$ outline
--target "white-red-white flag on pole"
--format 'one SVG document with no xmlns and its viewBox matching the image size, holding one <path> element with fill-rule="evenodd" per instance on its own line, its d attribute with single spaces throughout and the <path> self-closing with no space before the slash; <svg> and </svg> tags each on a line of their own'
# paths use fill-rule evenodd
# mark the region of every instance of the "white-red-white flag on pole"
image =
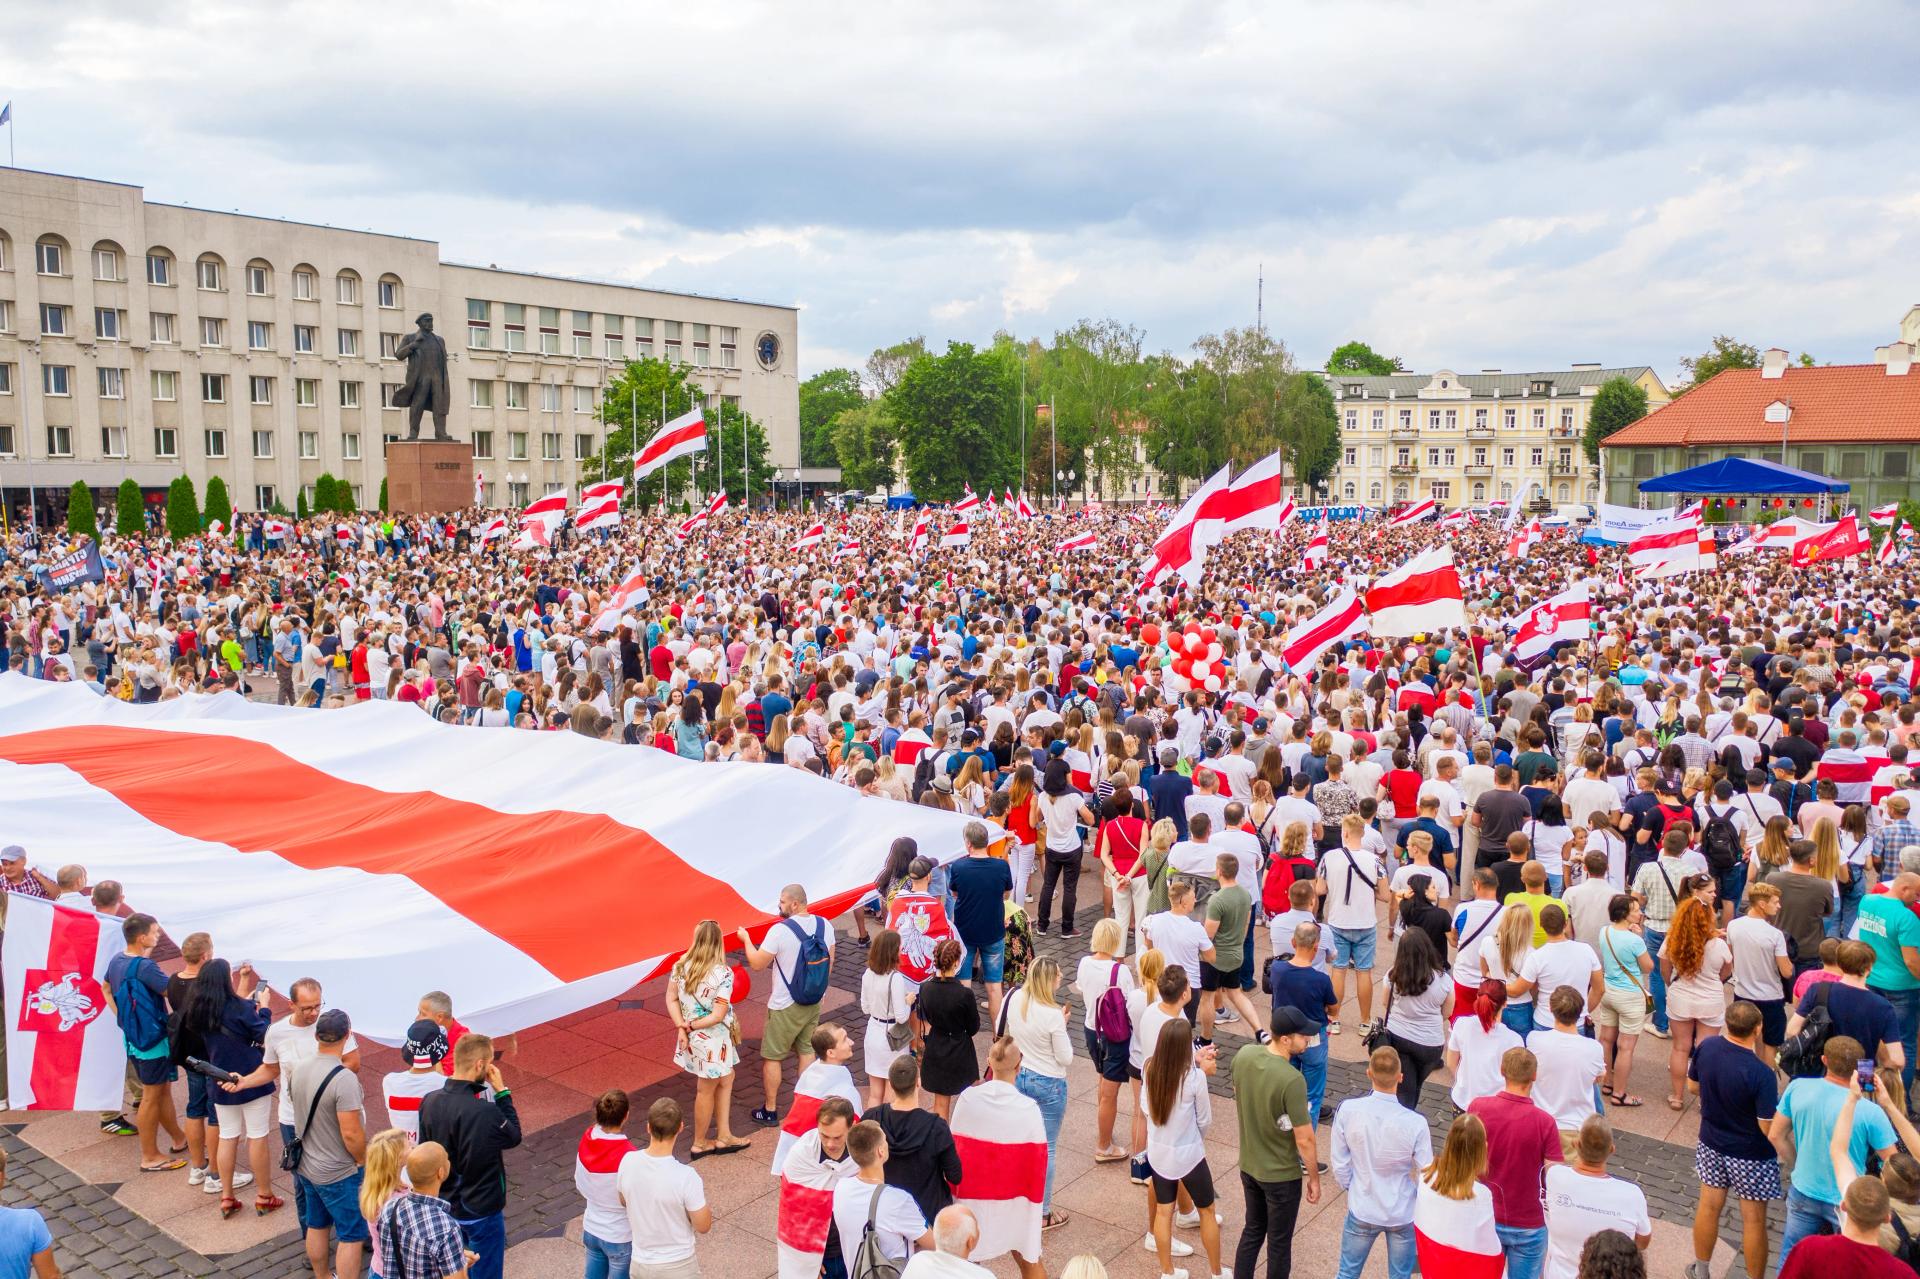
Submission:
<svg viewBox="0 0 1920 1279">
<path fill-rule="evenodd" d="M 1441 530 L 1449 533 L 1469 527 L 1472 522 L 1471 513 L 1463 508 L 1459 508 L 1448 512 L 1442 515 L 1437 525 Z"/>
<path fill-rule="evenodd" d="M 579 501 L 582 507 L 608 499 L 618 501 L 624 496 L 625 479 L 616 478 L 588 485 L 581 490 Z"/>
<path fill-rule="evenodd" d="M 1684 515 L 1650 525 L 1628 542 L 1628 563 L 1637 568 L 1649 568 L 1678 557 L 1684 558 L 1697 553 L 1701 522 L 1697 515 Z"/>
<path fill-rule="evenodd" d="M 1387 637 L 1402 637 L 1466 625 L 1463 590 L 1450 546 L 1442 544 L 1422 553 L 1378 580 L 1366 593 L 1366 607 L 1372 615 L 1372 633 Z"/>
<path fill-rule="evenodd" d="M 1022 519 L 1032 519 L 1037 517 L 1037 513 L 1028 500 L 1023 490 L 1017 500 L 1017 510 Z"/>
<path fill-rule="evenodd" d="M 1876 557 L 1878 563 L 1883 564 L 1891 563 L 1895 556 L 1899 535 L 1890 533 L 1883 541 Z"/>
<path fill-rule="evenodd" d="M 957 521 L 942 535 L 940 544 L 943 548 L 954 547 L 961 547 L 969 545 L 971 540 L 969 523 L 963 519 Z"/>
<path fill-rule="evenodd" d="M 13 1110 L 118 1110 L 123 1095 L 126 1045 L 118 1020 L 108 1006 L 103 989 L 108 963 L 125 949 L 119 920 L 15 894 L 10 900 L 0 970 L 4 978 L 8 1093 Z"/>
<path fill-rule="evenodd" d="M 1515 531 L 1508 541 L 1506 552 L 1508 558 L 1520 559 L 1529 557 L 1534 549 L 1543 539 L 1543 529 L 1540 519 L 1534 518 Z"/>
<path fill-rule="evenodd" d="M 633 459 L 634 479 L 642 478 L 674 460 L 706 450 L 706 427 L 702 408 L 695 408 L 665 423 Z"/>
<path fill-rule="evenodd" d="M 1564 642 L 1586 640 L 1591 632 L 1592 608 L 1590 590 L 1583 582 L 1528 609 L 1518 618 L 1513 651 L 1515 659 L 1524 665 L 1546 656 L 1554 645 Z"/>
<path fill-rule="evenodd" d="M 521 522 L 524 523 L 528 517 L 545 517 L 550 516 L 563 517 L 567 509 L 568 503 L 565 493 L 550 493 L 528 504 L 521 513 Z"/>
<path fill-rule="evenodd" d="M 794 544 L 794 549 L 805 549 L 816 545 L 825 539 L 826 531 L 824 523 L 815 523 L 806 530 Z"/>
<path fill-rule="evenodd" d="M 923 510 L 917 517 L 909 541 L 909 549 L 911 554 L 917 554 L 925 548 L 929 539 L 929 515 Z"/>
<path fill-rule="evenodd" d="M 1437 504 L 1432 497 L 1422 499 L 1411 504 L 1390 519 L 1390 525 L 1397 526 L 1415 523 L 1433 516 L 1438 510 Z"/>
<path fill-rule="evenodd" d="M 538 516 L 530 519 L 523 518 L 521 530 L 510 549 L 527 550 L 550 546 L 554 524 L 546 516 Z"/>
<path fill-rule="evenodd" d="M 610 602 L 613 608 L 622 612 L 635 605 L 646 601 L 650 595 L 645 570 L 635 568 L 613 591 Z"/>
<path fill-rule="evenodd" d="M 1311 571 L 1326 563 L 1330 550 L 1330 533 L 1323 524 L 1313 534 L 1304 552 L 1302 564 L 1304 570 Z"/>
<path fill-rule="evenodd" d="M 1057 551 L 1064 552 L 1090 550 L 1095 549 L 1098 539 L 1096 533 L 1089 531 L 1061 540 L 1057 545 Z"/>
<path fill-rule="evenodd" d="M 1149 587 L 1168 571 L 1178 573 L 1190 586 L 1199 584 L 1206 547 L 1196 544 L 1199 534 L 1198 526 L 1210 501 L 1228 489 L 1230 481 L 1230 468 L 1223 466 L 1186 500 L 1155 540 L 1152 560 L 1146 572 L 1142 588 Z"/>
<path fill-rule="evenodd" d="M 1717 544 L 1711 530 L 1700 525 L 1695 517 L 1692 539 L 1668 547 L 1664 558 L 1642 564 L 1635 575 L 1640 578 L 1664 578 L 1691 572 L 1712 572 L 1718 568 Z"/>
<path fill-rule="evenodd" d="M 1040 1255 L 1047 1158 L 1046 1131 L 1038 1105 L 1011 1084 L 995 1080 L 968 1087 L 954 1103 L 951 1130 L 963 1177 L 954 1188 L 954 1199 L 973 1212 L 980 1233 L 969 1258 L 981 1263 L 1011 1251 L 1036 1262 Z"/>
<path fill-rule="evenodd" d="M 503 516 L 499 516 L 492 519 L 481 528 L 479 535 L 481 541 L 485 542 L 504 537 L 509 530 L 508 520 Z"/>
<path fill-rule="evenodd" d="M 1867 517 L 1873 523 L 1883 525 L 1894 523 L 1899 518 L 1897 502 L 1869 509 Z"/>
<path fill-rule="evenodd" d="M 1322 654 L 1338 642 L 1368 632 L 1369 626 L 1364 606 L 1350 586 L 1344 584 L 1327 605 L 1314 615 L 1289 629 L 1281 652 L 1290 668 L 1297 671 L 1310 669 Z"/>
<path fill-rule="evenodd" d="M 1297 515 L 1297 506 L 1295 500 L 1291 497 L 1287 497 L 1276 516 L 1275 529 L 1284 529 L 1292 523 Z"/>
<path fill-rule="evenodd" d="M 621 508 L 618 496 L 598 500 L 590 505 L 583 504 L 575 516 L 575 525 L 583 530 L 588 530 L 618 527 L 621 519 Z"/>
<path fill-rule="evenodd" d="M 1901 519 L 1894 533 L 1895 537 L 1904 540 L 1913 540 L 1916 536 L 1916 531 L 1911 522 Z"/>
<path fill-rule="evenodd" d="M 954 504 L 953 509 L 956 514 L 963 514 L 974 509 L 980 505 L 981 501 L 971 488 L 971 483 L 967 483 L 963 498 Z"/>
<path fill-rule="evenodd" d="M 830 558 L 835 561 L 845 558 L 852 558 L 858 556 L 861 552 L 862 548 L 860 540 L 856 539 L 843 540 L 837 545 Z"/>
<path fill-rule="evenodd" d="M 728 509 L 729 503 L 728 495 L 723 491 L 716 493 L 708 502 L 704 510 L 704 515 L 710 519 L 721 514 Z"/>
</svg>

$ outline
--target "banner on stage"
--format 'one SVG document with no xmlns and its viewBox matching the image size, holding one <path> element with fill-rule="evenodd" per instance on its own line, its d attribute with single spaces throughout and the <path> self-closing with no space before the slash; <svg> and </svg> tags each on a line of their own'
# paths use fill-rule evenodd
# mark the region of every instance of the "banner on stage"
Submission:
<svg viewBox="0 0 1920 1279">
<path fill-rule="evenodd" d="M 1670 508 L 1652 509 L 1618 506 L 1601 503 L 1597 505 L 1597 518 L 1583 533 L 1580 540 L 1585 543 L 1608 545 L 1624 545 L 1651 526 L 1673 518 L 1677 512 Z"/>
</svg>

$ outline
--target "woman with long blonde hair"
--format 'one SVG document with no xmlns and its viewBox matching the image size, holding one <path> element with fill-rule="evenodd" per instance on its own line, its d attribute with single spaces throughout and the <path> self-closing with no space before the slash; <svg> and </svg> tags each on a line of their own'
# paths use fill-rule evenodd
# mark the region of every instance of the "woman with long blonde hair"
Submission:
<svg viewBox="0 0 1920 1279">
<path fill-rule="evenodd" d="M 1834 910 L 1828 914 L 1824 922 L 1825 935 L 1831 937 L 1840 936 L 1839 927 L 1840 922 L 1839 901 L 1845 891 L 1840 876 L 1845 863 L 1837 825 L 1833 818 L 1822 816 L 1815 822 L 1810 837 L 1815 846 L 1814 875 L 1827 881 L 1834 891 L 1836 902 Z"/>
<path fill-rule="evenodd" d="M 361 1215 L 369 1223 L 368 1260 L 368 1275 L 391 1274 L 384 1266 L 378 1224 L 382 1210 L 391 1199 L 411 1192 L 402 1179 L 404 1164 L 413 1144 L 408 1134 L 399 1128 L 388 1128 L 366 1139 L 363 1162 L 363 1175 L 358 1204 Z"/>
<path fill-rule="evenodd" d="M 1480 966 L 1485 976 L 1509 983 L 1519 976 L 1521 966 L 1532 947 L 1535 921 L 1531 908 L 1523 902 L 1506 907 L 1494 928 L 1493 934 L 1480 942 Z M 1508 1003 L 1501 1011 L 1501 1021 L 1524 1039 L 1534 1028 L 1532 1001 L 1522 1000 Z"/>
<path fill-rule="evenodd" d="M 690 945 L 671 969 L 666 1008 L 676 1028 L 675 1063 L 697 1079 L 691 1151 L 700 1154 L 733 1152 L 751 1144 L 735 1137 L 729 1124 L 733 1077 L 738 1061 L 736 1016 L 731 1006 L 735 976 L 726 963 L 724 941 L 717 922 L 705 919 L 696 925 Z M 710 1122 L 717 1130 L 713 1141 L 706 1140 Z"/>
<path fill-rule="evenodd" d="M 1659 958 L 1667 985 L 1667 1001 L 1671 1036 L 1669 1108 L 1677 1113 L 1685 1109 L 1687 1066 L 1698 1041 L 1718 1035 L 1724 1023 L 1725 996 L 1721 985 L 1731 976 L 1733 963 L 1730 945 L 1718 933 L 1715 911 L 1697 896 L 1686 895 L 1676 908 Z"/>
<path fill-rule="evenodd" d="M 1777 815 L 1767 820 L 1755 854 L 1758 865 L 1752 878 L 1756 881 L 1787 866 L 1790 856 L 1790 847 L 1794 837 L 1792 823 L 1783 815 Z"/>
<path fill-rule="evenodd" d="M 775 716 L 768 726 L 764 744 L 769 761 L 778 762 L 784 758 L 785 744 L 791 733 L 788 715 L 783 713 Z"/>
<path fill-rule="evenodd" d="M 1484 1123 L 1471 1113 L 1458 1115 L 1451 1123 L 1444 1143 L 1433 1163 L 1423 1170 L 1416 1186 L 1416 1216 L 1423 1221 L 1445 1224 L 1445 1230 L 1415 1231 L 1416 1253 L 1422 1275 L 1442 1276 L 1459 1267 L 1458 1251 L 1496 1258 L 1504 1251 L 1497 1232 L 1491 1191 L 1482 1181 L 1489 1165 L 1488 1144 Z M 1446 1239 L 1446 1253 L 1429 1243 L 1429 1235 Z"/>
<path fill-rule="evenodd" d="M 1143 1025 L 1146 1009 L 1158 1001 L 1158 982 L 1168 964 L 1164 952 L 1150 948 L 1139 952 L 1137 957 L 1138 987 L 1126 996 L 1132 1031 L 1129 1044 L 1129 1082 L 1132 1103 L 1130 1137 L 1131 1169 L 1136 1180 L 1145 1174 L 1144 1154 L 1147 1131 L 1141 1093 L 1143 1066 L 1150 1046 L 1143 1040 Z"/>
<path fill-rule="evenodd" d="M 1007 997 L 1003 1005 L 1004 1034 L 1021 1049 L 1021 1064 L 1014 1083 L 1017 1090 L 1034 1101 L 1040 1111 L 1047 1138 L 1048 1158 L 1043 1197 L 1043 1222 L 1048 1226 L 1062 1224 L 1064 1214 L 1055 1213 L 1051 1198 L 1057 1161 L 1057 1145 L 1067 1105 L 1067 1073 L 1074 1054 L 1065 1016 L 1057 995 L 1062 976 L 1057 962 L 1048 956 L 1036 956 L 1029 965 L 1026 981 L 1018 993 Z"/>
</svg>

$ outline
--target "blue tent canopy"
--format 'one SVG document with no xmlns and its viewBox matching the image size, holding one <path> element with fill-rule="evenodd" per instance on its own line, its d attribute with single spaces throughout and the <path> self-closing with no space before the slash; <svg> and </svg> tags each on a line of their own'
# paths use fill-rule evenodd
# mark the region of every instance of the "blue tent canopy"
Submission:
<svg viewBox="0 0 1920 1279">
<path fill-rule="evenodd" d="M 1787 495 L 1841 494 L 1850 490 L 1850 484 L 1782 464 L 1758 459 L 1726 458 L 1644 481 L 1637 486 L 1642 493 L 1738 494 Z"/>
</svg>

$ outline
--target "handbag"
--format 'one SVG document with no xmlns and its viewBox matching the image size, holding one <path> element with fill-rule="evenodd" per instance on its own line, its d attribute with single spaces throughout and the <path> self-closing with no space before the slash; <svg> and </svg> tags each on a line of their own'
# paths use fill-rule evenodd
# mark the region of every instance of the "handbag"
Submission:
<svg viewBox="0 0 1920 1279">
<path fill-rule="evenodd" d="M 1650 1016 L 1655 1012 L 1655 1001 L 1650 992 L 1640 980 L 1635 972 L 1627 969 L 1618 959 L 1607 933 L 1613 930 L 1609 929 L 1602 932 L 1603 941 L 1616 966 L 1627 974 L 1634 987 L 1642 993 L 1645 1005 L 1645 1013 Z"/>
<path fill-rule="evenodd" d="M 1380 1017 L 1368 1025 L 1362 1037 L 1362 1043 L 1369 1054 L 1391 1045 L 1387 1025 L 1391 1012 L 1394 990 L 1389 981 L 1389 991 L 1385 1007 Z"/>
<path fill-rule="evenodd" d="M 290 1173 L 297 1172 L 303 1156 L 304 1136 L 315 1119 L 320 1102 L 335 1077 L 344 1071 L 344 1064 L 336 1064 L 315 1092 L 305 1121 L 298 1132 L 285 1141 L 281 1161 L 281 1168 Z"/>
</svg>

